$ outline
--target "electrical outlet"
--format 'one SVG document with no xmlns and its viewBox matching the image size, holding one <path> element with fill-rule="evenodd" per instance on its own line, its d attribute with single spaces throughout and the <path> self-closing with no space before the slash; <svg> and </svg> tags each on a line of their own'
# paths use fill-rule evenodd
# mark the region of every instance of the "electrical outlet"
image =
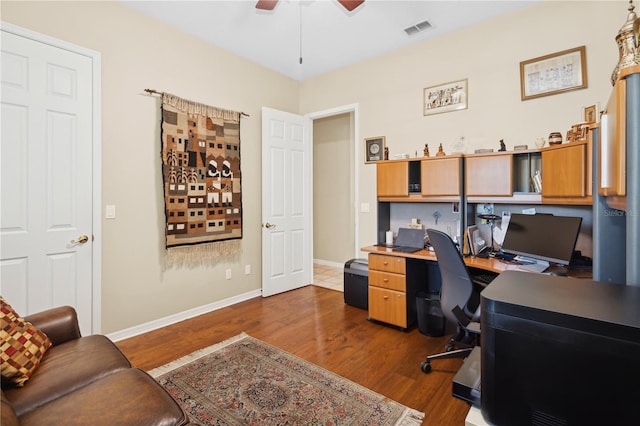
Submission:
<svg viewBox="0 0 640 426">
<path fill-rule="evenodd" d="M 250 275 L 251 273 L 251 265 L 247 264 L 246 266 L 245 264 L 245 275 Z"/>
<path fill-rule="evenodd" d="M 226 278 L 227 280 L 232 279 L 232 271 L 231 269 L 227 269 L 226 272 Z"/>
</svg>

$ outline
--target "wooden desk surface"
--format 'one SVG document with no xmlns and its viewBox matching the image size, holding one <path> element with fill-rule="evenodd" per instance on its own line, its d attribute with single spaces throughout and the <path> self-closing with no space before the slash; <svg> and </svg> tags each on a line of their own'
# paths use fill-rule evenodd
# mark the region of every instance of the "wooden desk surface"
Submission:
<svg viewBox="0 0 640 426">
<path fill-rule="evenodd" d="M 493 258 L 480 258 L 469 256 L 463 258 L 467 267 L 481 269 L 496 273 L 500 273 L 509 270 L 514 270 L 525 271 L 518 266 L 499 259 Z M 395 252 L 390 248 L 375 246 L 367 246 L 360 249 L 365 252 L 381 254 L 408 258 L 412 258 L 437 262 L 437 258 L 434 252 L 427 250 L 421 250 L 411 253 Z M 569 270 L 568 276 L 579 278 L 592 278 L 592 270 Z"/>
</svg>

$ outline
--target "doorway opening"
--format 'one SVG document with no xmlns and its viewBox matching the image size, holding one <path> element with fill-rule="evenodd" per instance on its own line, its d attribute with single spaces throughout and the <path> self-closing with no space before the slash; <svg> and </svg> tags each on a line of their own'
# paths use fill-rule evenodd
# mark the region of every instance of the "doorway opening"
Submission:
<svg viewBox="0 0 640 426">
<path fill-rule="evenodd" d="M 343 267 L 344 263 L 358 254 L 358 216 L 357 212 L 359 161 L 357 146 L 357 104 L 308 115 L 313 122 L 313 244 L 314 284 L 343 292 Z"/>
</svg>

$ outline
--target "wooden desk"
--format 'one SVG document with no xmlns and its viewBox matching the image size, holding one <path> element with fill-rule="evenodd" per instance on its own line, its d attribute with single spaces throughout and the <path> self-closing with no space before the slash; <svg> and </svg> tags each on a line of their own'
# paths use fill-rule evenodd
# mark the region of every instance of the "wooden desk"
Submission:
<svg viewBox="0 0 640 426">
<path fill-rule="evenodd" d="M 520 270 L 518 265 L 510 264 L 499 259 L 491 258 L 479 258 L 469 256 L 471 257 L 464 257 L 464 261 L 467 267 L 485 270 L 495 273 L 500 273 L 509 270 Z M 409 258 L 437 262 L 437 258 L 434 252 L 427 250 L 420 250 L 416 252 L 410 253 L 395 252 L 390 248 L 375 246 L 370 246 L 361 248 L 362 251 L 372 253 Z"/>
<path fill-rule="evenodd" d="M 515 270 L 526 271 L 515 264 L 511 264 L 502 260 L 494 258 L 480 258 L 469 256 L 463 258 L 467 267 L 484 270 L 498 274 L 507 270 Z M 410 253 L 395 252 L 390 248 L 374 246 L 361 247 L 361 251 L 380 254 L 437 262 L 437 258 L 434 252 L 427 250 L 420 250 L 416 252 Z M 568 270 L 568 276 L 575 278 L 584 278 L 591 279 L 592 275 L 592 270 Z"/>
<path fill-rule="evenodd" d="M 368 246 L 360 249 L 369 254 L 368 305 L 369 319 L 397 326 L 406 331 L 416 320 L 416 296 L 421 292 L 434 293 L 440 290 L 440 273 L 437 267 L 437 258 L 434 252 L 427 250 L 421 250 L 411 253 L 398 252 L 386 247 Z M 479 258 L 470 256 L 463 259 L 468 268 L 487 271 L 492 274 L 499 274 L 508 270 L 523 270 L 516 264 L 494 258 Z M 591 278 L 591 271 L 578 270 L 570 271 L 569 276 L 577 278 Z"/>
</svg>

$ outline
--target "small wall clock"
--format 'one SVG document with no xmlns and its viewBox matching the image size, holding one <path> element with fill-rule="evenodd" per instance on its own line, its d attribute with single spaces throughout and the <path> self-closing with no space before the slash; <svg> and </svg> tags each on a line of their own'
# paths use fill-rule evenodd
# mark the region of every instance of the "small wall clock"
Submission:
<svg viewBox="0 0 640 426">
<path fill-rule="evenodd" d="M 377 161 L 383 160 L 384 151 L 385 145 L 385 139 L 384 135 L 379 137 L 365 139 L 365 163 L 373 163 Z"/>
</svg>

